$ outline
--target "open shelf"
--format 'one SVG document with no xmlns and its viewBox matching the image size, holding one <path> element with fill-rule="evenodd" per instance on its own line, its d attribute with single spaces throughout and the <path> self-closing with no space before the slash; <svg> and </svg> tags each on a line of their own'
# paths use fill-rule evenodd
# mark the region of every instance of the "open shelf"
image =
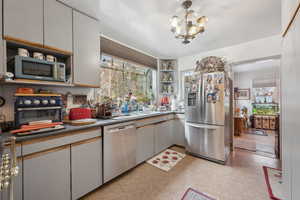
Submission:
<svg viewBox="0 0 300 200">
<path fill-rule="evenodd" d="M 74 85 L 72 84 L 61 82 L 42 81 L 36 80 L 19 79 L 14 79 L 16 80 L 1 80 L 0 84 L 16 84 L 33 85 L 40 85 L 51 86 L 68 87 L 73 87 Z"/>
</svg>

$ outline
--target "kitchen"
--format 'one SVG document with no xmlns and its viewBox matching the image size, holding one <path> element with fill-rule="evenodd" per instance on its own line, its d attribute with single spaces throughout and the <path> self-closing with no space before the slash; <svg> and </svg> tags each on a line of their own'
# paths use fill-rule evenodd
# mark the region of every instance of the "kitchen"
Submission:
<svg viewBox="0 0 300 200">
<path fill-rule="evenodd" d="M 236 64 L 266 58 L 280 58 L 283 54 L 281 46 L 281 11 L 286 9 L 281 3 L 268 0 L 249 2 L 242 4 L 235 1 L 230 2 L 184 1 L 166 1 L 161 8 L 156 0 L 150 3 L 97 0 L 86 2 L 75 0 L 0 0 L 1 39 L 0 52 L 0 93 L 1 155 L 0 199 L 30 200 L 41 199 L 220 199 L 267 199 L 281 196 L 281 176 L 269 185 L 268 173 L 281 174 L 281 163 L 287 163 L 287 138 L 293 136 L 284 134 L 286 120 L 282 120 L 282 158 L 276 159 L 262 157 L 247 151 L 237 150 L 233 147 L 234 78 L 232 70 Z M 224 16 L 228 16 L 230 22 L 242 17 L 247 23 L 227 25 L 234 31 L 224 31 L 228 27 L 223 22 Z M 255 24 L 260 30 L 255 30 L 253 20 L 257 17 L 263 19 Z M 185 15 L 192 18 L 188 22 L 179 19 Z M 289 170 L 284 168 L 282 173 L 290 175 Z M 283 114 L 286 108 L 283 100 L 282 109 Z M 292 186 L 287 185 L 284 194 Z M 298 9 L 291 22 L 295 20 Z M 235 31 L 235 37 L 229 33 Z M 287 84 L 285 78 L 281 84 Z M 252 12 L 246 12 L 250 7 Z"/>
</svg>

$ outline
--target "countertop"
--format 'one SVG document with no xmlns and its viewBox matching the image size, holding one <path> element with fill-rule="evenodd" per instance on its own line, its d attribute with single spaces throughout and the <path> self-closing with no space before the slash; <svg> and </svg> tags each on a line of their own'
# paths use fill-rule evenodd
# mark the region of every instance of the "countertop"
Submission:
<svg viewBox="0 0 300 200">
<path fill-rule="evenodd" d="M 16 138 L 16 142 L 20 142 L 38 138 L 40 138 L 55 135 L 73 131 L 83 130 L 89 128 L 98 127 L 116 124 L 130 121 L 137 120 L 159 116 L 171 114 L 184 114 L 184 112 L 170 111 L 166 111 L 168 112 L 156 112 L 139 114 L 127 116 L 117 117 L 116 119 L 112 119 L 104 120 L 98 119 L 96 123 L 87 125 L 79 126 L 74 126 L 66 124 L 64 125 L 65 127 L 64 129 L 60 129 L 60 130 L 42 133 L 38 134 L 23 136 L 17 136 Z M 8 132 L 4 132 L 0 137 L 1 140 L 6 138 L 13 135 Z"/>
</svg>

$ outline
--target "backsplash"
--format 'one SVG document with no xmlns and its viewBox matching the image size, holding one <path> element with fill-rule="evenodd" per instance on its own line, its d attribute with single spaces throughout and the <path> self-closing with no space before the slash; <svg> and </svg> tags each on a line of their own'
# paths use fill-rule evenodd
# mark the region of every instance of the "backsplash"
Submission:
<svg viewBox="0 0 300 200">
<path fill-rule="evenodd" d="M 0 115 L 5 115 L 6 121 L 13 121 L 14 119 L 14 103 L 15 99 L 14 94 L 17 88 L 20 87 L 30 87 L 36 89 L 34 90 L 43 89 L 47 89 L 52 90 L 60 94 L 66 94 L 68 93 L 74 95 L 87 95 L 87 99 L 95 99 L 96 92 L 95 89 L 91 88 L 86 88 L 56 87 L 51 87 L 35 86 L 7 85 L 3 85 L 1 86 L 0 87 L 0 96 L 2 96 L 6 101 L 5 105 L 4 106 L 0 108 Z M 67 102 L 68 108 L 70 108 L 79 107 L 80 105 L 73 104 L 73 100 L 71 95 L 68 98 L 68 104 Z"/>
</svg>

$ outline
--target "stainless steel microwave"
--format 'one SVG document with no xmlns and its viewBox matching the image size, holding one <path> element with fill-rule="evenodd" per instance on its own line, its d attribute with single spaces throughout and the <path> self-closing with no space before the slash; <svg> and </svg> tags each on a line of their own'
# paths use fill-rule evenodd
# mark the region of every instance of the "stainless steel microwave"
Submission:
<svg viewBox="0 0 300 200">
<path fill-rule="evenodd" d="M 47 60 L 41 60 L 29 57 L 25 57 L 19 56 L 17 55 L 8 62 L 8 67 L 9 71 L 14 73 L 15 78 L 26 79 L 38 80 L 53 81 L 66 82 L 66 68 L 64 63 L 45 61 Z"/>
</svg>

